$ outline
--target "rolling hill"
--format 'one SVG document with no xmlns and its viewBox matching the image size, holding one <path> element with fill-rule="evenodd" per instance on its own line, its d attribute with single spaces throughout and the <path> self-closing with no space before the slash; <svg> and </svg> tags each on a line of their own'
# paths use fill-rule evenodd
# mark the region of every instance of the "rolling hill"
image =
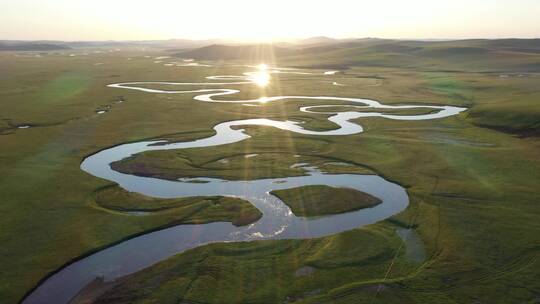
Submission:
<svg viewBox="0 0 540 304">
<path fill-rule="evenodd" d="M 187 57 L 202 60 L 267 60 L 285 62 L 293 62 L 298 66 L 315 68 L 332 67 L 345 69 L 354 66 L 369 66 L 411 68 L 432 71 L 436 70 L 453 71 L 484 72 L 535 72 L 540 71 L 540 39 L 465 40 L 451 41 L 418 41 L 375 39 L 337 40 L 333 43 L 325 39 L 326 43 L 313 46 L 300 45 L 296 44 L 289 47 L 270 45 L 232 45 L 216 44 L 175 54 L 181 57 Z"/>
<path fill-rule="evenodd" d="M 287 48 L 275 46 L 269 44 L 257 45 L 230 45 L 212 44 L 214 45 L 207 46 L 192 50 L 177 53 L 174 55 L 181 57 L 203 60 L 234 60 L 243 59 L 247 60 L 252 59 L 257 60 L 278 58 L 294 54 L 295 50 L 291 48 Z"/>
<path fill-rule="evenodd" d="M 59 44 L 48 42 L 40 42 L 10 41 L 0 41 L 0 51 L 43 51 L 62 50 L 71 49 L 70 47 L 63 44 Z"/>
</svg>

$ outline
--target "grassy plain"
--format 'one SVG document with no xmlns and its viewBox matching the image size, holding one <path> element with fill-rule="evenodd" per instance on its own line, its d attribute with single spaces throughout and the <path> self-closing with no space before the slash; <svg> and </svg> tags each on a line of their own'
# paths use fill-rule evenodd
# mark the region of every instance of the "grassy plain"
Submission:
<svg viewBox="0 0 540 304">
<path fill-rule="evenodd" d="M 317 216 L 347 212 L 360 209 L 372 207 L 381 203 L 381 200 L 366 193 L 347 188 L 338 188 L 322 185 L 313 185 L 309 186 L 272 191 L 269 193 L 279 198 L 290 207 L 293 213 L 298 216 Z"/>
<path fill-rule="evenodd" d="M 109 186 L 102 189 L 98 190 L 94 196 L 95 207 L 101 210 L 124 215 L 167 217 L 162 221 L 172 224 L 196 224 L 220 221 L 228 221 L 237 226 L 247 225 L 259 219 L 263 215 L 260 211 L 248 202 L 237 198 L 225 197 L 201 197 L 170 199 L 161 199 L 148 197 L 140 194 L 126 191 L 117 186 Z"/>
<path fill-rule="evenodd" d="M 269 88 L 242 87 L 243 92 L 229 99 L 277 95 L 319 95 L 370 98 L 393 104 L 446 104 L 470 107 L 466 113 L 440 120 L 411 122 L 373 118 L 358 120 L 367 132 L 347 137 L 317 137 L 300 135 L 268 128 L 247 128 L 252 139 L 215 149 L 194 149 L 145 153 L 128 162 L 159 165 L 154 173 L 177 176 L 212 176 L 235 179 L 304 174 L 289 166 L 295 162 L 316 162 L 331 172 L 376 173 L 406 187 L 412 201 L 406 211 L 381 223 L 319 239 L 307 240 L 215 244 L 190 250 L 125 279 L 102 297 L 99 303 L 229 303 L 236 302 L 259 303 L 280 302 L 321 303 L 535 303 L 540 295 L 539 265 L 540 237 L 538 183 L 540 179 L 540 142 L 536 136 L 540 119 L 538 55 L 512 53 L 508 57 L 477 61 L 478 55 L 456 56 L 454 51 L 434 63 L 378 50 L 371 57 L 339 52 L 331 55 L 283 59 L 279 64 L 315 67 L 315 63 L 348 66 L 344 73 L 328 76 L 313 68 L 314 75 L 285 75 L 273 77 Z M 212 126 L 222 121 L 262 117 L 305 120 L 314 129 L 332 129 L 326 115 L 297 112 L 299 106 L 319 103 L 299 100 L 265 104 L 259 107 L 211 104 L 194 101 L 191 94 L 154 94 L 107 88 L 108 83 L 134 81 L 200 81 L 207 75 L 234 75 L 245 71 L 240 67 L 180 68 L 153 63 L 161 53 L 128 50 L 72 56 L 66 53 L 51 53 L 38 57 L 22 57 L 6 52 L 0 53 L 0 134 L 0 210 L 4 216 L 0 224 L 0 298 L 6 303 L 16 303 L 45 276 L 71 260 L 134 235 L 176 222 L 181 216 L 128 216 L 94 206 L 96 192 L 110 183 L 93 177 L 78 169 L 82 158 L 107 146 L 150 138 L 196 138 L 210 135 Z M 420 265 L 405 259 L 403 244 L 394 231 L 398 227 L 413 227 L 423 240 L 429 258 Z M 305 277 L 295 275 L 302 266 L 316 269 Z M 17 129 L 17 125 L 33 125 L 28 129 Z M 96 114 L 96 109 L 107 109 L 106 114 Z M 342 162 L 351 166 L 333 165 L 328 162 Z M 250 159 L 243 156 L 248 154 L 260 154 Z M 331 85 L 335 81 L 347 86 Z"/>
</svg>

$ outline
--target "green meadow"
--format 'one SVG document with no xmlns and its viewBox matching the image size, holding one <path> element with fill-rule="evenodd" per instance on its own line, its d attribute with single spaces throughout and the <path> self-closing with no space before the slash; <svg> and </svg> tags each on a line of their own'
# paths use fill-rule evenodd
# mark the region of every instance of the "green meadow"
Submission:
<svg viewBox="0 0 540 304">
<path fill-rule="evenodd" d="M 337 214 L 365 208 L 374 207 L 382 202 L 380 199 L 363 192 L 347 188 L 337 188 L 324 185 L 314 185 L 273 191 L 272 190 L 271 194 L 277 197 L 290 207 L 292 211 L 295 215 L 306 217 L 313 216 L 318 216 L 330 214 Z"/>
<path fill-rule="evenodd" d="M 273 74 L 269 86 L 235 85 L 241 92 L 221 99 L 242 99 L 279 95 L 362 97 L 388 104 L 438 104 L 468 107 L 468 111 L 442 120 L 398 121 L 380 118 L 355 119 L 366 132 L 347 136 L 308 136 L 265 127 L 245 127 L 250 139 L 221 147 L 145 152 L 111 165 L 115 170 L 127 173 L 171 179 L 186 177 L 210 177 L 239 180 L 306 175 L 305 171 L 294 163 L 309 163 L 328 173 L 377 174 L 406 188 L 411 202 L 404 212 L 376 224 L 317 239 L 220 243 L 195 248 L 110 284 L 96 283 L 98 292 L 83 294 L 77 301 L 103 303 L 537 303 L 540 296 L 540 206 L 540 140 L 540 55 L 534 39 L 524 46 L 521 41 L 437 42 L 433 43 L 372 41 L 352 46 L 317 48 L 264 59 L 269 64 L 301 68 L 315 75 Z M 82 54 L 50 51 L 40 57 L 18 56 L 13 52 L 0 52 L 0 212 L 4 215 L 0 225 L 0 303 L 17 303 L 46 276 L 69 262 L 132 237 L 176 224 L 230 221 L 239 226 L 259 219 L 261 213 L 244 200 L 219 197 L 199 197 L 180 199 L 155 199 L 132 193 L 82 171 L 79 164 L 87 156 L 113 145 L 147 139 L 190 140 L 209 136 L 217 123 L 239 119 L 258 118 L 304 121 L 307 129 L 328 130 L 336 127 L 325 114 L 299 112 L 298 107 L 321 103 L 313 100 L 291 100 L 266 103 L 258 107 L 193 101 L 194 94 L 156 94 L 105 87 L 112 83 L 135 81 L 199 82 L 209 75 L 238 75 L 247 70 L 234 63 L 261 63 L 235 58 L 210 67 L 172 67 L 153 62 L 157 56 L 173 56 L 165 61 L 179 60 L 173 53 L 159 50 L 124 49 L 116 52 Z M 353 195 L 334 192 L 315 195 L 324 206 L 315 206 L 318 213 L 362 208 L 354 204 L 344 204 L 340 197 Z M 425 259 L 419 262 L 406 255 L 409 243 L 398 236 L 396 229 L 412 229 L 422 241 Z M 336 75 L 324 75 L 325 70 L 341 70 Z M 295 195 L 305 197 L 306 188 Z M 391 114 L 413 114 L 408 110 Z"/>
</svg>

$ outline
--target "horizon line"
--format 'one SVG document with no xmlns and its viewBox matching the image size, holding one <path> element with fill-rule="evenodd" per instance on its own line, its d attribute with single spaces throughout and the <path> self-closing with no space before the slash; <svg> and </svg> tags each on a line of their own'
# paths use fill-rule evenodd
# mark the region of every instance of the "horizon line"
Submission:
<svg viewBox="0 0 540 304">
<path fill-rule="evenodd" d="M 332 39 L 337 41 L 370 39 L 377 40 L 397 40 L 420 41 L 453 41 L 476 40 L 503 40 L 507 39 L 526 40 L 531 40 L 540 39 L 540 36 L 530 37 L 519 36 L 489 37 L 478 37 L 456 38 L 391 38 L 369 37 L 352 37 L 340 38 L 322 35 L 320 36 L 311 36 L 299 38 L 290 38 L 266 40 L 247 39 L 235 38 L 174 38 L 152 39 L 139 39 L 135 40 L 131 39 L 116 39 L 90 40 L 83 39 L 79 40 L 45 39 L 8 39 L 0 38 L 0 41 L 9 41 L 32 42 L 42 41 L 45 42 L 123 42 L 142 42 L 165 41 L 185 40 L 194 42 L 211 41 L 239 42 L 244 43 L 254 43 L 273 44 L 278 43 L 293 42 L 315 38 L 321 38 Z"/>
</svg>

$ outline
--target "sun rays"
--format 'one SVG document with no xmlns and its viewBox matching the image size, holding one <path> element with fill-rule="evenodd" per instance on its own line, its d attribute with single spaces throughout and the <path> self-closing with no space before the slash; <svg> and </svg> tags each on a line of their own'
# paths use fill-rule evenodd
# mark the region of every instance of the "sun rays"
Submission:
<svg viewBox="0 0 540 304">
<path fill-rule="evenodd" d="M 257 67 L 258 71 L 252 74 L 251 74 L 250 78 L 257 86 L 261 87 L 265 87 L 270 83 L 271 77 L 269 71 L 268 73 L 268 68 L 266 64 L 259 64 Z"/>
</svg>

